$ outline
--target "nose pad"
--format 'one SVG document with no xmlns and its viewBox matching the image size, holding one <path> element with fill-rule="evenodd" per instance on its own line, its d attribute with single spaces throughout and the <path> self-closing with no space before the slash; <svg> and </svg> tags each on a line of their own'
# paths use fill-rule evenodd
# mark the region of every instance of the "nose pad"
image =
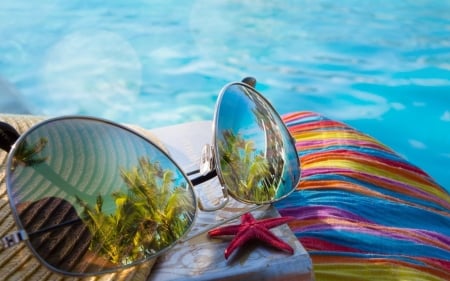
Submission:
<svg viewBox="0 0 450 281">
<path fill-rule="evenodd" d="M 200 174 L 203 176 L 216 169 L 215 164 L 215 159 L 212 145 L 206 144 L 202 149 L 202 153 L 200 161 Z M 200 197 L 198 201 L 198 206 L 200 210 L 209 212 L 210 211 L 215 211 L 223 208 L 229 201 L 227 189 L 222 185 L 221 180 L 218 174 L 220 184 L 222 188 L 223 197 L 218 200 L 219 202 L 215 204 L 208 202 L 206 205 Z"/>
<path fill-rule="evenodd" d="M 207 144 L 203 146 L 201 158 L 200 163 L 200 174 L 204 176 L 210 172 L 214 169 L 214 158 L 213 149 L 211 145 Z"/>
</svg>

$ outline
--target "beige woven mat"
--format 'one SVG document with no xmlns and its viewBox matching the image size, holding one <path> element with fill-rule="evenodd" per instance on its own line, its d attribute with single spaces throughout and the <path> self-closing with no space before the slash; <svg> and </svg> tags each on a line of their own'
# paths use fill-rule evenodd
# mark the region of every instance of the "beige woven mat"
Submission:
<svg viewBox="0 0 450 281">
<path fill-rule="evenodd" d="M 135 281 L 146 280 L 152 268 L 154 261 L 147 262 L 135 267 L 130 268 L 116 273 L 106 274 L 100 276 L 81 278 L 66 277 L 52 272 L 38 262 L 26 245 L 22 244 L 0 251 L 0 280 L 9 280 L 46 281 L 86 280 L 93 281 L 119 280 L 120 281 Z M 11 211 L 6 190 L 5 179 L 5 164 L 7 156 L 7 152 L 0 151 L 0 238 L 17 230 Z M 25 132 L 29 127 L 45 118 L 41 117 L 21 115 L 0 115 L 0 120 L 8 123 L 18 130 L 19 134 Z M 134 126 L 133 129 L 146 136 L 161 146 L 161 144 L 156 138 L 147 131 Z"/>
</svg>

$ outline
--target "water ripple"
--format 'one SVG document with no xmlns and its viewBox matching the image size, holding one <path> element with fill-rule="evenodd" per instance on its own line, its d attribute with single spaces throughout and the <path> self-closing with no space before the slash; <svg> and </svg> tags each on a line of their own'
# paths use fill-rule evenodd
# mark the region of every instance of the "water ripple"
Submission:
<svg viewBox="0 0 450 281">
<path fill-rule="evenodd" d="M 36 2 L 17 0 L 0 2 L 0 75 L 17 90 L 2 110 L 10 112 L 16 98 L 21 99 L 32 113 L 53 115 L 70 114 L 88 114 L 152 128 L 212 117 L 217 94 L 224 84 L 252 74 L 259 80 L 258 87 L 281 114 L 297 110 L 315 111 L 346 122 L 378 138 L 430 173 L 446 186 L 450 186 L 446 168 L 450 166 L 449 155 L 450 69 L 450 2 L 438 0 L 373 1 L 291 0 L 273 2 L 261 0 L 245 1 L 230 0 L 162 1 L 92 1 L 88 3 L 48 0 Z M 410 139 L 425 146 L 420 149 L 410 143 Z"/>
</svg>

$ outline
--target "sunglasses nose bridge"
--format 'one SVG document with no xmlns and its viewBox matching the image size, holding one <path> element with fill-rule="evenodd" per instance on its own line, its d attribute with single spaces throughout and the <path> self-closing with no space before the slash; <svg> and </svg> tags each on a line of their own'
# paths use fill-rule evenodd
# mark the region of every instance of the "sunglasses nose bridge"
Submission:
<svg viewBox="0 0 450 281">
<path fill-rule="evenodd" d="M 216 169 L 215 164 L 214 150 L 211 144 L 205 144 L 202 149 L 200 164 L 200 174 L 204 176 Z M 198 206 L 200 210 L 209 212 L 216 211 L 223 208 L 228 203 L 229 199 L 227 190 L 223 184 L 221 179 L 219 175 L 220 184 L 222 187 L 222 191 L 223 197 L 219 199 L 219 204 L 212 204 L 210 203 L 206 204 L 200 197 L 198 201 Z"/>
</svg>

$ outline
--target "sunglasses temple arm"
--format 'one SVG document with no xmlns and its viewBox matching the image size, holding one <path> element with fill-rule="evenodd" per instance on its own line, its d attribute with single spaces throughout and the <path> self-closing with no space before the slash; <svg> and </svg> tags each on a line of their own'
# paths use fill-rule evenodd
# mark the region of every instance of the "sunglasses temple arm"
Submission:
<svg viewBox="0 0 450 281">
<path fill-rule="evenodd" d="M 193 186 L 196 186 L 205 182 L 217 176 L 216 170 L 211 170 L 211 171 L 204 175 L 203 175 L 190 179 Z M 187 175 L 190 176 L 196 174 L 200 174 L 200 170 L 196 170 L 194 171 L 188 172 Z"/>
<path fill-rule="evenodd" d="M 3 248 L 0 248 L 0 250 L 6 249 L 19 243 L 22 241 L 28 240 L 31 236 L 47 232 L 63 227 L 69 226 L 78 223 L 82 223 L 83 221 L 82 219 L 78 218 L 69 221 L 41 229 L 35 232 L 30 233 L 26 233 L 26 231 L 24 230 L 19 230 L 12 233 L 1 238 L 1 241 L 3 245 Z"/>
<path fill-rule="evenodd" d="M 2 247 L 0 247 L 0 251 L 11 247 L 25 240 L 28 240 L 28 236 L 26 232 L 23 230 L 19 230 L 5 236 L 1 238 L 0 242 L 1 240 Z"/>
<path fill-rule="evenodd" d="M 0 149 L 5 150 L 3 151 L 9 152 L 12 146 L 16 141 L 19 138 L 20 134 L 16 131 L 17 130 L 7 123 L 3 122 L 0 121 Z"/>
<path fill-rule="evenodd" d="M 246 77 L 242 79 L 241 82 L 246 84 L 254 88 L 255 88 L 255 87 L 257 83 L 256 79 L 253 77 Z"/>
</svg>

